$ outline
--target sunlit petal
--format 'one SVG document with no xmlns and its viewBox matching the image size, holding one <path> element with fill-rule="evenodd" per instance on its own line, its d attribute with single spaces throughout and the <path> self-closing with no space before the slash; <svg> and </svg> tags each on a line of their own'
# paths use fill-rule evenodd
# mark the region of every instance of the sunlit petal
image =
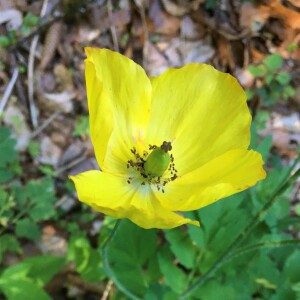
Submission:
<svg viewBox="0 0 300 300">
<path fill-rule="evenodd" d="M 170 209 L 177 209 L 180 211 L 188 211 L 198 209 L 213 203 L 218 200 L 239 192 L 244 190 L 256 184 L 260 180 L 265 178 L 266 174 L 263 168 L 263 162 L 260 154 L 251 150 L 238 149 L 229 151 L 222 155 L 210 161 L 196 170 L 177 179 L 165 187 L 165 193 L 154 190 L 162 205 Z"/>
<path fill-rule="evenodd" d="M 230 75 L 217 71 L 211 66 L 203 64 L 189 64 L 180 69 L 170 69 L 152 80 L 153 92 L 153 99 L 147 135 L 149 143 L 160 144 L 165 140 L 172 141 L 173 151 L 175 159 L 176 167 L 181 175 L 190 172 L 216 157 L 227 151 L 238 148 L 247 149 L 250 141 L 250 125 L 251 117 L 246 102 L 246 96 L 236 79 Z"/>
<path fill-rule="evenodd" d="M 97 171 L 89 171 L 70 177 L 75 184 L 79 200 L 91 206 L 95 210 L 107 214 L 116 218 L 127 218 L 143 228 L 173 228 L 187 223 L 191 223 L 195 225 L 199 225 L 197 221 L 193 221 L 183 217 L 161 206 L 155 197 L 150 187 L 145 185 L 142 189 L 137 188 L 132 184 L 128 184 L 125 178 Z"/>
</svg>

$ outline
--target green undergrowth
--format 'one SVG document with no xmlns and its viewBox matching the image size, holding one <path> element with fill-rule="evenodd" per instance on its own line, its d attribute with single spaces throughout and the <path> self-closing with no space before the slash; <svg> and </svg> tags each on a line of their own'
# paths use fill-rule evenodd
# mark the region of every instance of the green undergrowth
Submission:
<svg viewBox="0 0 300 300">
<path fill-rule="evenodd" d="M 251 189 L 215 203 L 198 211 L 186 213 L 187 217 L 201 219 L 201 228 L 190 225 L 163 231 L 142 229 L 127 220 L 122 220 L 117 229 L 113 230 L 116 221 L 109 217 L 102 220 L 86 206 L 78 204 L 74 211 L 64 212 L 59 205 L 61 192 L 74 197 L 74 188 L 69 181 L 63 182 L 63 191 L 58 189 L 62 182 L 50 172 L 43 172 L 37 167 L 37 178 L 28 178 L 21 157 L 15 149 L 16 141 L 7 127 L 0 127 L 0 299 L 2 295 L 9 300 L 28 299 L 53 299 L 44 287 L 60 272 L 67 269 L 77 273 L 84 282 L 95 283 L 104 289 L 109 279 L 115 283 L 108 299 L 145 299 L 149 300 L 194 299 L 208 300 L 221 299 L 238 299 L 295 300 L 300 298 L 300 251 L 299 244 L 292 243 L 300 229 L 299 209 L 292 212 L 289 198 L 291 187 L 281 194 L 264 219 L 256 226 L 252 232 L 206 281 L 185 298 L 181 296 L 206 273 L 273 194 L 277 187 L 281 186 L 291 172 L 290 166 L 284 166 L 279 157 L 271 152 L 272 144 L 271 137 L 260 138 L 257 134 L 259 120 L 255 120 L 252 129 L 251 147 L 261 153 L 268 169 L 268 177 Z M 27 243 L 37 244 L 41 242 L 42 226 L 46 223 L 53 224 L 67 235 L 67 247 L 65 252 L 59 256 L 48 253 L 44 253 L 34 257 L 25 257 L 23 245 Z M 26 154 L 33 159 L 39 154 L 39 144 L 32 141 Z M 86 121 L 83 117 L 75 128 L 76 136 L 86 135 Z M 101 224 L 99 231 L 92 236 L 89 229 L 97 218 Z M 18 263 L 10 265 L 5 262 L 5 257 L 9 254 L 18 257 Z"/>
</svg>

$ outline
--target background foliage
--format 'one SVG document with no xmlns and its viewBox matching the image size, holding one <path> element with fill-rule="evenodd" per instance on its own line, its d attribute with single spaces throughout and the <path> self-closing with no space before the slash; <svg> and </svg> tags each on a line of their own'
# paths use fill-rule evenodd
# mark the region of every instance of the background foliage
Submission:
<svg viewBox="0 0 300 300">
<path fill-rule="evenodd" d="M 0 3 L 0 16 L 7 14 L 9 8 L 14 10 L 14 18 L 0 24 L 1 82 L 0 123 L 0 299 L 100 299 L 142 299 L 151 300 L 196 299 L 205 300 L 228 299 L 300 300 L 300 258 L 299 235 L 300 223 L 299 180 L 288 181 L 299 164 L 299 90 L 299 51 L 296 34 L 300 18 L 292 2 L 287 7 L 276 1 L 267 1 L 256 6 L 246 1 L 235 6 L 229 1 L 229 8 L 217 1 L 70 1 L 64 0 L 57 6 L 51 6 L 44 16 L 40 14 L 44 1 L 26 1 L 22 4 Z M 221 70 L 233 73 L 246 89 L 253 118 L 251 147 L 263 155 L 268 175 L 266 179 L 251 189 L 194 212 L 188 212 L 187 216 L 201 221 L 201 228 L 189 225 L 165 231 L 141 229 L 127 220 L 119 221 L 95 213 L 78 201 L 74 188 L 66 175 L 97 167 L 89 140 L 88 118 L 83 73 L 84 45 L 91 45 L 111 48 L 126 54 L 142 64 L 151 76 L 167 67 L 176 67 L 192 61 L 211 63 Z M 29 59 L 35 53 L 40 64 L 30 71 Z M 257 215 L 271 199 L 274 203 L 266 214 Z M 40 113 L 36 120 L 32 114 L 32 107 L 38 108 Z M 250 233 L 245 228 L 259 215 Z M 14 83 L 12 70 L 18 70 L 18 77 Z M 31 49 L 34 37 L 38 37 L 35 50 Z M 34 96 L 26 93 L 34 86 Z M 228 249 L 234 242 L 237 248 Z M 244 59 L 246 51 L 251 59 Z M 12 28 L 11 21 L 19 23 Z"/>
</svg>

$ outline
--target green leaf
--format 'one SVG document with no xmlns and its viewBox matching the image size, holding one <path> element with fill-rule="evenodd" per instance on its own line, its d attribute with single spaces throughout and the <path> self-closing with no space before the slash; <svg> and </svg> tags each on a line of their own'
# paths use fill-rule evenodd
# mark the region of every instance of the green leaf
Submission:
<svg viewBox="0 0 300 300">
<path fill-rule="evenodd" d="M 51 256 L 49 255 L 47 256 L 40 256 L 29 258 L 22 262 L 22 264 L 24 264 L 29 267 L 29 271 L 27 274 L 27 276 L 36 281 L 40 283 L 41 286 L 43 286 L 49 282 L 55 274 L 59 272 L 65 264 L 66 260 L 64 257 Z"/>
<path fill-rule="evenodd" d="M 11 138 L 10 131 L 7 127 L 0 127 L 0 168 L 5 167 L 7 163 L 9 163 L 13 161 L 17 158 L 17 153 L 15 149 L 16 142 L 15 140 Z"/>
<path fill-rule="evenodd" d="M 147 270 L 150 259 L 155 255 L 157 247 L 156 236 L 156 231 L 143 229 L 125 219 L 119 222 L 118 228 L 114 232 L 112 236 L 104 248 L 103 257 L 106 269 L 111 278 L 119 288 L 121 290 L 128 295 L 133 298 L 143 297 L 149 285 L 144 271 Z"/>
<path fill-rule="evenodd" d="M 255 95 L 254 91 L 251 89 L 247 89 L 245 90 L 247 98 L 248 101 L 252 100 Z"/>
<path fill-rule="evenodd" d="M 7 169 L 1 168 L 0 166 L 0 183 L 5 183 L 9 181 L 14 178 L 14 173 Z"/>
<path fill-rule="evenodd" d="M 3 47 L 8 47 L 10 45 L 10 41 L 9 37 L 8 37 L 5 35 L 0 35 L 0 45 Z"/>
<path fill-rule="evenodd" d="M 267 75 L 266 73 L 265 80 L 266 85 L 270 85 L 274 77 L 275 76 L 271 73 L 268 73 Z"/>
<path fill-rule="evenodd" d="M 56 200 L 54 186 L 52 178 L 44 178 L 46 179 L 35 181 L 29 181 L 25 187 L 23 194 L 19 199 L 24 199 L 24 197 L 29 200 L 32 207 L 29 211 L 29 214 L 34 221 L 48 220 L 50 218 L 55 216 L 56 212 L 54 207 L 54 203 Z"/>
<path fill-rule="evenodd" d="M 291 79 L 291 75 L 286 72 L 280 72 L 276 77 L 276 81 L 282 85 L 285 85 L 289 83 Z"/>
<path fill-rule="evenodd" d="M 0 237 L 0 262 L 2 261 L 2 257 L 4 253 L 8 251 L 14 253 L 21 253 L 21 249 L 18 241 L 15 236 L 14 236 L 10 234 L 5 234 L 1 236 Z"/>
<path fill-rule="evenodd" d="M 257 146 L 255 150 L 259 152 L 262 155 L 263 161 L 266 161 L 268 157 L 272 147 L 272 135 L 268 135 L 270 136 L 265 137 L 261 143 Z"/>
<path fill-rule="evenodd" d="M 281 55 L 277 54 L 272 54 L 268 56 L 263 60 L 264 65 L 272 72 L 274 72 L 282 67 L 283 63 L 283 59 Z"/>
<path fill-rule="evenodd" d="M 3 281 L 2 277 L 0 277 L 0 288 L 4 294 L 7 298 L 7 300 L 31 300 L 35 299 L 42 300 L 51 300 L 50 296 L 40 287 L 31 281 L 24 278 L 23 280 L 23 278 L 16 280 L 12 279 L 8 281 Z"/>
<path fill-rule="evenodd" d="M 175 256 L 179 261 L 179 262 L 187 268 L 191 268 L 194 266 L 196 258 L 197 250 L 195 244 L 187 234 L 187 233 L 182 230 L 182 228 L 177 228 L 166 231 L 165 232 L 166 237 L 170 244 L 171 248 L 171 250 Z"/>
<path fill-rule="evenodd" d="M 266 70 L 265 66 L 261 65 L 255 66 L 257 65 L 251 65 L 248 67 L 248 71 L 255 77 L 261 77 L 265 75 L 267 70 Z"/>
<path fill-rule="evenodd" d="M 30 157 L 37 158 L 35 157 L 39 156 L 40 152 L 40 143 L 36 141 L 30 141 L 29 146 L 28 144 L 28 148 L 29 154 L 32 156 Z"/>
<path fill-rule="evenodd" d="M 75 125 L 75 127 L 73 133 L 74 136 L 81 136 L 85 135 L 89 136 L 90 135 L 89 126 L 89 116 L 80 115 L 76 120 Z"/>
<path fill-rule="evenodd" d="M 38 24 L 40 19 L 38 16 L 36 16 L 30 12 L 28 13 L 27 13 L 25 17 L 23 19 L 23 25 L 30 26 L 28 27 L 34 26 Z"/>
<path fill-rule="evenodd" d="M 300 275 L 299 271 L 300 261 L 300 251 L 299 249 L 295 249 L 295 251 L 290 255 L 286 261 L 285 266 L 283 272 L 283 278 L 288 281 L 295 283 L 300 282 Z"/>
<path fill-rule="evenodd" d="M 161 248 L 158 254 L 158 258 L 159 264 L 161 271 L 165 278 L 164 279 L 165 283 L 176 293 L 181 294 L 187 288 L 188 280 L 187 275 L 180 269 L 174 264 L 174 261 L 173 256 L 169 249 L 166 246 Z"/>
<path fill-rule="evenodd" d="M 286 86 L 283 91 L 283 96 L 286 100 L 287 99 L 291 97 L 294 97 L 296 95 L 296 91 L 295 90 L 292 86 Z"/>
<path fill-rule="evenodd" d="M 42 288 L 63 266 L 65 263 L 65 258 L 50 256 L 40 256 L 27 259 L 15 265 L 6 268 L 0 277 L 0 288 L 6 296 L 8 300 L 21 300 L 26 299 L 30 300 L 32 299 L 51 300 L 49 296 Z"/>
<path fill-rule="evenodd" d="M 81 276 L 85 281 L 94 282 L 99 282 L 105 278 L 105 272 L 102 264 L 102 260 L 99 252 L 92 248 L 89 242 L 86 238 L 82 237 L 74 237 L 69 241 L 68 254 L 68 259 L 74 261 L 76 265 L 76 270 Z"/>
<path fill-rule="evenodd" d="M 270 227 L 278 226 L 277 225 L 278 221 L 283 218 L 288 216 L 290 211 L 290 203 L 289 198 L 288 198 L 281 196 L 276 203 L 273 204 L 265 218 L 265 220 Z"/>
<path fill-rule="evenodd" d="M 19 237 L 23 237 L 27 238 L 31 240 L 37 240 L 40 236 L 41 234 L 39 226 L 27 218 L 23 219 L 22 219 L 16 222 L 16 226 L 15 231 L 17 236 Z"/>
<path fill-rule="evenodd" d="M 222 300 L 243 299 L 247 299 L 244 294 L 243 297 L 244 298 L 240 298 L 241 294 L 240 296 L 236 291 L 233 286 L 219 282 L 215 279 L 213 279 L 209 281 L 204 285 L 195 291 L 193 295 L 198 296 L 197 299 L 206 300 Z"/>
<path fill-rule="evenodd" d="M 177 299 L 178 295 L 173 292 L 169 287 L 158 284 L 154 284 L 150 286 L 150 287 L 147 291 L 144 298 L 146 300 L 172 300 Z"/>
<path fill-rule="evenodd" d="M 258 253 L 253 259 L 251 263 L 249 265 L 249 272 L 251 272 L 255 277 L 255 282 L 258 284 L 262 284 L 257 282 L 257 279 L 262 278 L 263 278 L 271 284 L 277 286 L 280 282 L 280 273 L 276 265 L 267 255 L 262 253 Z"/>
<path fill-rule="evenodd" d="M 299 203 L 295 205 L 295 212 L 299 217 L 300 215 L 300 204 Z"/>
</svg>

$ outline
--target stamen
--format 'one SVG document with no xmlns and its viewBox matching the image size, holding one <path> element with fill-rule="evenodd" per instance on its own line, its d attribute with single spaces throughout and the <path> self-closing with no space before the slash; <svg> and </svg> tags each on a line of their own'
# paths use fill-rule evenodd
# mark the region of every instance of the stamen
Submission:
<svg viewBox="0 0 300 300">
<path fill-rule="evenodd" d="M 149 154 L 145 149 L 141 155 L 138 153 L 135 147 L 130 150 L 134 157 L 133 159 L 128 160 L 126 166 L 129 171 L 131 175 L 128 179 L 126 183 L 130 184 L 137 179 L 141 185 L 146 185 L 146 183 L 151 185 L 155 185 L 158 191 L 165 192 L 164 188 L 168 183 L 177 179 L 178 177 L 177 173 L 177 169 L 175 169 L 174 158 L 173 154 L 167 153 L 172 150 L 171 142 L 164 141 L 160 147 L 153 145 L 149 145 L 149 150 L 153 151 Z M 152 168 L 149 173 L 149 159 L 150 155 L 155 156 L 156 154 L 156 161 L 152 161 Z M 163 175 L 167 169 L 170 173 L 169 177 L 165 176 L 169 173 L 166 173 L 164 177 Z M 165 157 L 167 157 L 168 161 L 164 161 Z M 155 151 L 161 151 L 159 152 L 155 152 L 155 154 L 151 154 Z M 134 175 L 132 174 L 137 173 Z"/>
</svg>

